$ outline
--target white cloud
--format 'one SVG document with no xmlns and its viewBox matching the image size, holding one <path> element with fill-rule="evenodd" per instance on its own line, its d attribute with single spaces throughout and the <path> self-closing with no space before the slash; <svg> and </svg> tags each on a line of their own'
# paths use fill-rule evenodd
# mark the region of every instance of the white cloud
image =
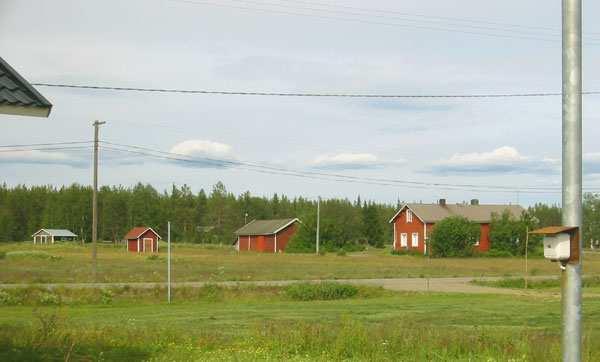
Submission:
<svg viewBox="0 0 600 362">
<path fill-rule="evenodd" d="M 466 153 L 462 154 L 458 153 L 455 154 L 445 163 L 449 165 L 476 165 L 499 164 L 509 164 L 526 162 L 527 158 L 521 155 L 518 150 L 513 147 L 508 146 L 504 146 L 489 152 L 475 153 Z"/>
<path fill-rule="evenodd" d="M 19 151 L 0 152 L 0 163 L 31 164 L 47 164 L 66 165 L 74 167 L 85 167 L 89 162 L 89 160 L 80 154 L 69 154 L 62 152 L 56 152 L 36 150 L 25 150 Z"/>
<path fill-rule="evenodd" d="M 492 173 L 556 173 L 559 165 L 559 160 L 548 158 L 543 158 L 539 159 L 532 157 L 522 155 L 516 148 L 509 146 L 503 146 L 488 152 L 456 153 L 448 159 L 439 161 L 432 166 L 429 172 L 439 174 Z"/>
<path fill-rule="evenodd" d="M 337 154 L 328 154 L 317 156 L 311 163 L 311 167 L 322 169 L 334 169 L 338 170 L 353 169 L 363 169 L 381 167 L 395 163 L 400 163 L 404 161 L 388 162 L 382 161 L 375 155 L 368 153 L 341 153 Z"/>
<path fill-rule="evenodd" d="M 224 163 L 218 162 L 222 160 L 227 161 L 231 161 L 235 159 L 232 148 L 231 146 L 223 143 L 215 142 L 208 140 L 187 140 L 174 145 L 170 150 L 170 152 L 182 156 L 188 156 L 185 158 L 191 160 L 194 162 L 180 161 L 176 161 L 192 167 L 211 168 L 220 168 L 229 167 L 232 165 L 226 162 Z"/>
</svg>

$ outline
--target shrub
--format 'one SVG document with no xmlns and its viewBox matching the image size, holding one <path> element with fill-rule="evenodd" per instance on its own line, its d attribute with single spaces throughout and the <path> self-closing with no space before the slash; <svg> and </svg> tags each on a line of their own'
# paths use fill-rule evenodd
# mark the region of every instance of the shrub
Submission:
<svg viewBox="0 0 600 362">
<path fill-rule="evenodd" d="M 102 289 L 101 292 L 100 300 L 102 304 L 109 305 L 107 304 L 112 304 L 114 296 L 114 294 L 111 290 L 107 289 Z"/>
<path fill-rule="evenodd" d="M 0 290 L 0 305 L 15 305 L 20 304 L 21 300 L 7 291 L 3 290 Z"/>
<path fill-rule="evenodd" d="M 340 248 L 336 253 L 337 256 L 345 256 L 347 255 L 345 250 L 342 248 Z"/>
<path fill-rule="evenodd" d="M 480 256 L 485 257 L 513 257 L 514 255 L 510 252 L 508 250 L 504 250 L 492 249 L 486 253 L 481 253 Z"/>
<path fill-rule="evenodd" d="M 53 261 L 60 260 L 63 258 L 59 256 L 52 255 L 48 253 L 40 251 L 12 251 L 6 253 L 5 257 L 12 258 L 19 258 L 42 259 L 51 260 Z"/>
<path fill-rule="evenodd" d="M 392 249 L 390 252 L 391 255 L 406 255 L 417 256 L 421 256 L 425 255 L 423 253 L 416 249 L 402 249 L 398 250 Z"/>
<path fill-rule="evenodd" d="M 223 296 L 224 292 L 223 287 L 213 283 L 209 283 L 202 286 L 199 290 L 200 299 L 201 298 L 203 298 L 209 301 L 218 301 L 223 299 Z"/>
<path fill-rule="evenodd" d="M 42 293 L 41 293 L 38 300 L 40 304 L 45 305 L 58 305 L 62 302 L 59 296 L 55 294 L 48 292 L 44 292 Z"/>
<path fill-rule="evenodd" d="M 0 260 L 3 259 L 7 258 L 6 257 L 6 252 L 2 251 L 0 251 Z"/>
<path fill-rule="evenodd" d="M 153 254 L 148 256 L 147 255 L 146 260 L 151 261 L 155 261 L 161 259 L 159 255 L 157 254 Z"/>
<path fill-rule="evenodd" d="M 431 248 L 432 256 L 437 257 L 463 257 L 472 255 L 475 243 L 479 240 L 480 230 L 479 225 L 463 217 L 457 216 L 453 216 L 444 219 L 437 223 L 431 235 Z"/>
<path fill-rule="evenodd" d="M 324 282 L 315 284 L 307 283 L 298 283 L 289 285 L 284 288 L 284 292 L 286 296 L 294 300 L 306 301 L 319 300 L 329 300 L 344 299 L 353 297 L 357 294 L 359 289 L 355 286 L 350 284 L 343 284 L 331 282 Z"/>
</svg>

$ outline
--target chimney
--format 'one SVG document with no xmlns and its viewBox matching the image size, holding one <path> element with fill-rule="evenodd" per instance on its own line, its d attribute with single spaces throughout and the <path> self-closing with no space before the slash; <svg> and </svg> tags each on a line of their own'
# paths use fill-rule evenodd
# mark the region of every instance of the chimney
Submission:
<svg viewBox="0 0 600 362">
<path fill-rule="evenodd" d="M 477 199 L 471 199 L 471 203 L 470 201 L 471 205 L 475 206 L 478 205 L 479 205 L 479 200 Z"/>
<path fill-rule="evenodd" d="M 443 199 L 439 199 L 438 204 L 441 206 L 446 206 L 446 199 L 441 198 Z"/>
</svg>

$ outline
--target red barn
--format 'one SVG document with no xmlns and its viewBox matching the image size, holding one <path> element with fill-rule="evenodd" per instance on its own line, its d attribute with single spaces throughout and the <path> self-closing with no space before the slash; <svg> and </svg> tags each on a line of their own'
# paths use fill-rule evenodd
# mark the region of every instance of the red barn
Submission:
<svg viewBox="0 0 600 362">
<path fill-rule="evenodd" d="M 237 230 L 234 234 L 237 236 L 236 247 L 237 251 L 254 251 L 275 253 L 284 251 L 290 238 L 295 234 L 299 220 L 296 218 L 288 219 L 262 220 L 254 220 Z"/>
<path fill-rule="evenodd" d="M 158 252 L 158 242 L 161 238 L 159 234 L 149 227 L 142 226 L 140 227 L 135 227 L 128 232 L 124 237 L 127 241 L 127 247 L 128 251 L 135 252 Z"/>
<path fill-rule="evenodd" d="M 440 199 L 438 204 L 406 204 L 388 221 L 393 224 L 393 250 L 417 250 L 423 254 L 427 254 L 427 240 L 436 223 L 447 217 L 454 216 L 462 216 L 473 222 L 480 224 L 480 239 L 475 245 L 478 251 L 485 252 L 490 249 L 489 231 L 493 214 L 501 214 L 507 210 L 514 218 L 519 218 L 525 210 L 520 205 L 480 205 L 477 199 L 471 200 L 471 204 L 446 204 L 445 199 Z"/>
</svg>

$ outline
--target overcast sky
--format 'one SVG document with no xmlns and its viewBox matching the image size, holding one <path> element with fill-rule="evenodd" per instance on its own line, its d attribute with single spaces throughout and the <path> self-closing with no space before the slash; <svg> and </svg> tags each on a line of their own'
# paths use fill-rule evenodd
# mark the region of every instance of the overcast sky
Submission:
<svg viewBox="0 0 600 362">
<path fill-rule="evenodd" d="M 366 1 L 190 0 L 67 1 L 1 0 L 0 5 L 0 55 L 31 82 L 64 83 L 129 87 L 256 91 L 394 94 L 432 94 L 561 92 L 560 0 L 483 1 L 473 0 Z M 271 97 L 134 93 L 37 87 L 54 105 L 50 119 L 1 116 L 0 145 L 90 140 L 93 136 L 92 120 L 107 121 L 100 131 L 103 140 L 191 156 L 259 163 L 278 168 L 356 176 L 436 183 L 549 187 L 560 186 L 561 126 L 561 97 L 490 99 L 433 99 L 403 100 Z M 454 203 L 478 197 L 482 203 L 509 203 L 560 202 L 560 194 L 538 194 L 421 188 L 353 183 L 259 173 L 238 167 L 218 167 L 213 163 L 183 163 L 103 150 L 100 181 L 102 185 L 150 183 L 162 191 L 173 183 L 190 185 L 195 192 L 222 180 L 230 191 L 269 195 L 275 192 L 295 196 L 349 197 L 391 202 L 398 200 L 430 202 L 443 197 Z M 90 183 L 90 152 L 55 151 L 0 153 L 1 179 L 10 185 Z M 600 185 L 599 95 L 584 98 L 584 185 Z M 600 52 L 599 3 L 584 2 L 584 89 L 600 91 L 600 72 L 597 68 Z"/>
</svg>

